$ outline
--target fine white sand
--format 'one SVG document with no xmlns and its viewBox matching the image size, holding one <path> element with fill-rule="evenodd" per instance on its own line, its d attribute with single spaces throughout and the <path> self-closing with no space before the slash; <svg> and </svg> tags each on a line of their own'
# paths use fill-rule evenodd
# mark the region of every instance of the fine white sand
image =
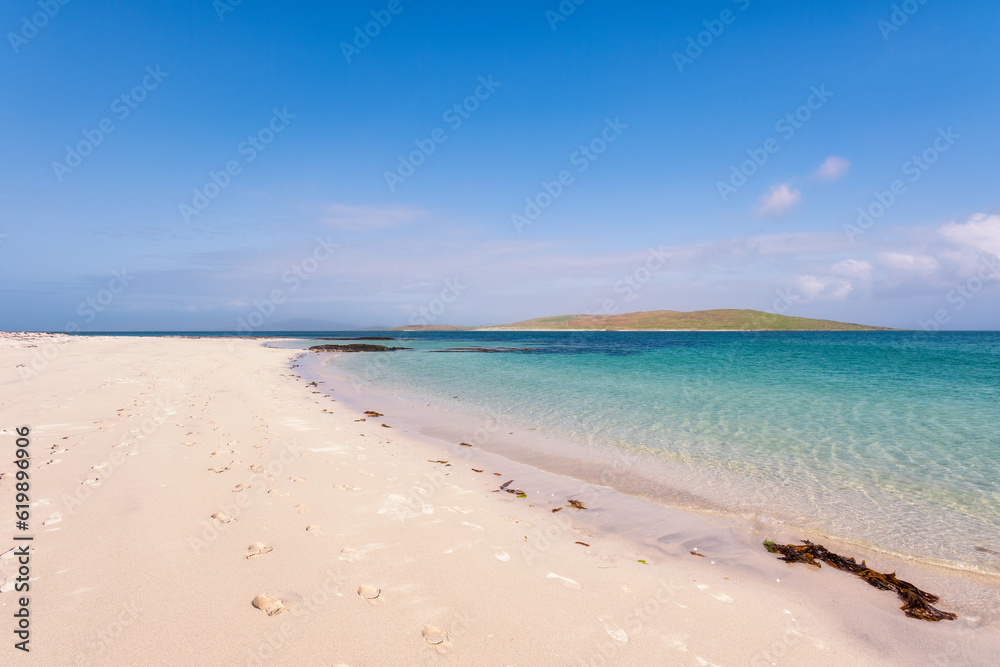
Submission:
<svg viewBox="0 0 1000 667">
<path fill-rule="evenodd" d="M 31 427 L 31 526 L 27 534 L 15 531 L 12 456 L 0 461 L 0 552 L 7 551 L 14 535 L 33 534 L 30 655 L 13 649 L 16 558 L 0 557 L 0 663 L 51 665 L 412 665 L 711 665 L 782 664 L 837 665 L 995 665 L 999 649 L 997 589 L 988 577 L 951 573 L 864 553 L 869 563 L 944 596 L 938 606 L 961 614 L 956 622 L 929 623 L 904 617 L 895 594 L 877 590 L 843 572 L 782 563 L 760 547 L 760 534 L 736 523 L 663 508 L 541 472 L 483 452 L 469 453 L 392 428 L 393 414 L 369 419 L 311 387 L 289 364 L 298 351 L 263 347 L 260 340 L 7 335 L 0 339 L 0 396 L 4 450 L 14 451 L 14 427 Z M 657 537 L 630 535 L 627 517 L 633 512 L 661 518 Z M 528 497 L 493 491 L 508 479 Z M 565 507 L 569 500 L 583 498 L 588 510 Z M 609 517 L 616 517 L 617 531 L 606 530 Z"/>
</svg>

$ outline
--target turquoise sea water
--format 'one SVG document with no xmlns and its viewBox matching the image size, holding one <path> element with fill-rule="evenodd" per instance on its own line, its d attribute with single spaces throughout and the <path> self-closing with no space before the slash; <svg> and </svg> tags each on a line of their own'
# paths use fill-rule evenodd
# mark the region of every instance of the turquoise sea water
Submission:
<svg viewBox="0 0 1000 667">
<path fill-rule="evenodd" d="M 326 358 L 327 368 L 371 390 L 445 408 L 487 450 L 512 432 L 522 454 L 559 444 L 560 456 L 580 459 L 580 477 L 596 475 L 584 462 L 591 460 L 602 469 L 599 481 L 663 501 L 742 515 L 759 522 L 811 528 L 907 554 L 1000 572 L 1000 333 L 820 332 L 447 332 L 398 335 L 414 338 L 387 343 L 416 349 L 388 354 L 347 354 Z M 470 346 L 533 348 L 521 351 L 441 353 L 432 350 Z M 608 453 L 619 463 L 609 474 Z"/>
</svg>

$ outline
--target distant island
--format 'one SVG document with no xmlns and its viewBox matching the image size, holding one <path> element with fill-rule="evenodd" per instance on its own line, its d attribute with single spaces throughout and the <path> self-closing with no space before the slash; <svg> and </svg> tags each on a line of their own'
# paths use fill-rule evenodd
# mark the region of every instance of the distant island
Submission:
<svg viewBox="0 0 1000 667">
<path fill-rule="evenodd" d="M 746 309 L 716 309 L 690 312 L 663 310 L 627 313 L 615 315 L 568 315 L 536 318 L 509 324 L 478 327 L 460 327 L 445 325 L 410 325 L 397 327 L 392 330 L 401 331 L 471 331 L 494 330 L 693 330 L 788 331 L 860 331 L 893 330 L 891 328 L 781 315 Z"/>
</svg>

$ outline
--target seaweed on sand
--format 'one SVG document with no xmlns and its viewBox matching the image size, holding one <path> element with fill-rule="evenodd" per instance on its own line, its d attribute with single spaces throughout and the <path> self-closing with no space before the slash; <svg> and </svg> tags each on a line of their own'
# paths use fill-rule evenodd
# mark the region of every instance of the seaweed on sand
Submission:
<svg viewBox="0 0 1000 667">
<path fill-rule="evenodd" d="M 880 573 L 868 568 L 864 560 L 859 565 L 853 557 L 847 558 L 829 551 L 824 547 L 804 540 L 802 545 L 780 545 L 770 540 L 765 540 L 763 544 L 770 553 L 779 553 L 783 556 L 780 560 L 790 563 L 800 562 L 819 567 L 822 561 L 835 568 L 852 573 L 861 578 L 870 585 L 883 590 L 895 591 L 904 604 L 901 608 L 908 617 L 934 622 L 945 620 L 953 620 L 957 618 L 956 614 L 937 609 L 930 604 L 939 601 L 938 596 L 919 589 L 911 583 L 898 579 L 894 573 Z"/>
</svg>

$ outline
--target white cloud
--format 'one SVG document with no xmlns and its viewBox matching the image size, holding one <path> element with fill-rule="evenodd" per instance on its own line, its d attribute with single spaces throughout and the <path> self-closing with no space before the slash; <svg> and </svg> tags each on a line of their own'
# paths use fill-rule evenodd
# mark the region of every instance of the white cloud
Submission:
<svg viewBox="0 0 1000 667">
<path fill-rule="evenodd" d="M 873 268 L 869 262 L 852 259 L 848 259 L 835 264 L 831 268 L 834 273 L 852 278 L 856 278 L 865 283 L 870 283 L 872 278 Z"/>
<path fill-rule="evenodd" d="M 814 173 L 814 176 L 820 180 L 832 182 L 840 179 L 847 173 L 850 167 L 850 161 L 845 158 L 837 156 L 830 156 L 820 165 Z"/>
<path fill-rule="evenodd" d="M 904 274 L 909 276 L 930 277 L 936 273 L 941 265 L 937 259 L 929 256 L 898 252 L 883 252 L 878 254 L 880 264 L 897 274 Z"/>
<path fill-rule="evenodd" d="M 788 183 L 782 183 L 773 187 L 768 194 L 762 196 L 757 213 L 762 216 L 778 217 L 782 215 L 792 206 L 801 200 L 801 191 L 791 188 Z"/>
<path fill-rule="evenodd" d="M 417 221 L 426 216 L 426 211 L 402 207 L 382 206 L 351 206 L 340 204 L 333 204 L 326 208 L 326 215 L 321 219 L 325 223 L 336 228 L 349 231 L 355 231 L 391 227 Z"/>
<path fill-rule="evenodd" d="M 1000 256 L 1000 215 L 975 214 L 964 223 L 951 222 L 941 228 L 940 234 L 947 240 L 957 244 L 971 246 L 980 251 Z"/>
<path fill-rule="evenodd" d="M 804 274 L 796 275 L 792 281 L 789 293 L 792 297 L 792 301 L 800 303 L 806 303 L 814 301 L 843 301 L 860 289 L 866 292 L 870 286 L 871 276 L 871 266 L 866 262 L 857 262 L 853 260 L 847 260 L 832 266 L 830 270 L 839 275 L 820 275 Z"/>
</svg>

